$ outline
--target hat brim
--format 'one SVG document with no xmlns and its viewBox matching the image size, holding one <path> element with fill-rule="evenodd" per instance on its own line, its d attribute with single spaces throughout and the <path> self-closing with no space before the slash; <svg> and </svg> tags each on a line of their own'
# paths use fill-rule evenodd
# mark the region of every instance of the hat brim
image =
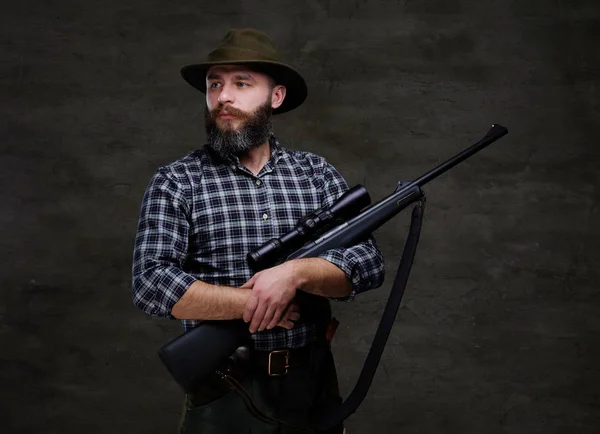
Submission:
<svg viewBox="0 0 600 434">
<path fill-rule="evenodd" d="M 195 64 L 184 66 L 181 70 L 182 77 L 191 85 L 202 92 L 206 94 L 206 73 L 210 67 L 218 65 L 248 65 L 254 70 L 270 75 L 277 83 L 286 87 L 286 95 L 281 106 L 273 110 L 273 115 L 284 113 L 294 109 L 301 105 L 305 100 L 307 96 L 307 87 L 304 79 L 295 69 L 283 63 L 271 61 L 224 61 Z"/>
</svg>

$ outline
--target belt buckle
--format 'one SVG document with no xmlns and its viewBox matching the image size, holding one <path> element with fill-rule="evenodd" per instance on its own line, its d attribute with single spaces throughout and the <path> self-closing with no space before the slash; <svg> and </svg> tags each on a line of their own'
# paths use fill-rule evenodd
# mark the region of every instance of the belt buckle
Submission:
<svg viewBox="0 0 600 434">
<path fill-rule="evenodd" d="M 289 366 L 289 350 L 285 349 L 286 350 L 274 350 L 269 353 L 268 362 L 268 376 L 282 376 L 287 375 Z M 272 365 L 273 355 L 279 356 L 285 353 L 284 359 L 285 363 L 284 364 L 284 368 L 283 372 L 272 372 Z"/>
</svg>

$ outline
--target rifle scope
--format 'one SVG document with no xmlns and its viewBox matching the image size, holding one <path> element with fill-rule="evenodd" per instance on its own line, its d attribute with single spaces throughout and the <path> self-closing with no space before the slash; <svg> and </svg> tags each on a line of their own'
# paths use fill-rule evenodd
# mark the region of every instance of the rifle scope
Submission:
<svg viewBox="0 0 600 434">
<path fill-rule="evenodd" d="M 257 271 L 273 265 L 285 251 L 298 248 L 307 242 L 309 238 L 316 233 L 325 229 L 340 219 L 348 219 L 357 216 L 363 208 L 370 205 L 371 199 L 366 189 L 361 185 L 356 185 L 347 191 L 330 206 L 323 207 L 305 216 L 298 221 L 295 228 L 280 238 L 273 238 L 247 254 L 247 259 L 250 266 Z"/>
</svg>

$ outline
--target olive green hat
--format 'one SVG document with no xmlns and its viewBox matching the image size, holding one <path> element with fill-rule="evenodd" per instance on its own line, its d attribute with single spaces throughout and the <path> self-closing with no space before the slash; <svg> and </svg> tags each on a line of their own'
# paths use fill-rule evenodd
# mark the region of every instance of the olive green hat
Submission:
<svg viewBox="0 0 600 434">
<path fill-rule="evenodd" d="M 181 70 L 182 77 L 191 85 L 206 94 L 206 72 L 211 66 L 218 65 L 235 64 L 246 65 L 257 71 L 270 75 L 277 83 L 286 87 L 286 95 L 281 106 L 273 110 L 273 114 L 280 114 L 291 110 L 301 105 L 307 97 L 307 87 L 305 81 L 298 71 L 281 61 L 272 41 L 265 33 L 254 29 L 231 29 L 225 36 L 220 45 L 209 53 L 206 62 L 184 66 Z"/>
</svg>

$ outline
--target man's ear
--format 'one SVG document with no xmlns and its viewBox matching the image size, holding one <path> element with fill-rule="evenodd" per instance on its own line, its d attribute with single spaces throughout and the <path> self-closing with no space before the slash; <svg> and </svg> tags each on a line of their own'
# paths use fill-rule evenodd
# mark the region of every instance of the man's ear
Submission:
<svg viewBox="0 0 600 434">
<path fill-rule="evenodd" d="M 277 85 L 273 88 L 271 98 L 271 104 L 273 109 L 280 107 L 284 100 L 286 95 L 286 90 L 285 86 L 281 85 Z"/>
</svg>

